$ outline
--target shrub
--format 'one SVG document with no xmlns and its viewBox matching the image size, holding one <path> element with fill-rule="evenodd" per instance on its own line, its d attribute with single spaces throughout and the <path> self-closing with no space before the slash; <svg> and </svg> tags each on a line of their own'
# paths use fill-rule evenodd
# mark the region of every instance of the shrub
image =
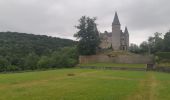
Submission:
<svg viewBox="0 0 170 100">
<path fill-rule="evenodd" d="M 170 59 L 170 52 L 157 52 L 156 55 L 157 56 L 162 60 L 165 59 Z"/>
<path fill-rule="evenodd" d="M 51 59 L 50 58 L 46 56 L 42 56 L 39 61 L 38 60 L 37 67 L 40 69 L 45 69 L 53 67 L 52 66 Z"/>
<path fill-rule="evenodd" d="M 14 65 L 10 65 L 6 67 L 6 71 L 17 71 L 22 70 L 20 68 Z"/>
</svg>

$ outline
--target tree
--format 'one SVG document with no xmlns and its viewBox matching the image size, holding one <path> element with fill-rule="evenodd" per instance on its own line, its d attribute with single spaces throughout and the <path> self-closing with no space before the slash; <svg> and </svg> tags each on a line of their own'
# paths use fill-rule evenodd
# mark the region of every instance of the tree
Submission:
<svg viewBox="0 0 170 100">
<path fill-rule="evenodd" d="M 10 64 L 7 59 L 2 57 L 1 55 L 0 58 L 0 71 L 2 72 L 3 71 L 7 71 L 7 66 L 11 65 Z"/>
<path fill-rule="evenodd" d="M 37 67 L 40 69 L 44 69 L 51 68 L 52 67 L 52 63 L 50 62 L 52 62 L 50 58 L 51 57 L 46 56 L 42 56 L 38 62 L 37 63 Z"/>
<path fill-rule="evenodd" d="M 170 52 L 170 31 L 168 32 L 164 35 L 164 51 L 169 52 Z"/>
<path fill-rule="evenodd" d="M 29 53 L 27 57 L 25 59 L 25 68 L 27 69 L 31 69 L 32 70 L 37 69 L 37 66 L 36 66 L 39 59 L 38 55 L 37 55 L 34 53 Z"/>
<path fill-rule="evenodd" d="M 163 39 L 161 38 L 162 34 L 163 33 L 160 33 L 156 32 L 155 34 L 154 32 L 155 42 L 155 52 L 158 52 L 163 51 L 163 45 L 164 47 L 163 43 Z"/>
<path fill-rule="evenodd" d="M 150 53 L 150 50 L 149 43 L 145 41 L 141 43 L 140 46 L 140 52 L 143 53 Z"/>
<path fill-rule="evenodd" d="M 79 30 L 78 31 L 74 36 L 78 39 L 79 39 L 78 48 L 78 52 L 82 55 L 90 55 L 95 54 L 100 42 L 99 35 L 99 31 L 98 33 L 96 22 L 95 24 L 96 18 L 92 18 L 84 16 L 82 16 L 79 21 L 80 24 L 77 26 L 75 27 Z"/>
<path fill-rule="evenodd" d="M 51 57 L 52 61 L 53 68 L 54 67 L 71 67 L 75 66 L 78 62 L 78 56 L 77 51 L 75 47 L 64 47 L 66 48 L 62 48 L 61 51 L 59 51 L 52 53 Z"/>
<path fill-rule="evenodd" d="M 129 47 L 129 51 L 133 53 L 139 53 L 140 51 L 140 47 L 139 49 L 138 45 L 131 43 Z"/>
<path fill-rule="evenodd" d="M 162 33 L 160 33 L 156 32 L 156 34 L 155 32 L 153 38 L 151 35 L 148 39 L 148 43 L 150 52 L 153 53 L 159 52 L 163 50 L 163 39 L 161 37 Z"/>
</svg>

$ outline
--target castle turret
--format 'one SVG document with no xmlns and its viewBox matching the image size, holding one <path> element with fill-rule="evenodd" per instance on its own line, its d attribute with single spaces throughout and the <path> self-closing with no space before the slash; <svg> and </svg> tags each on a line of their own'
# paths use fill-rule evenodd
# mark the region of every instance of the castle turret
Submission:
<svg viewBox="0 0 170 100">
<path fill-rule="evenodd" d="M 125 31 L 124 31 L 126 42 L 127 47 L 126 47 L 128 51 L 129 45 L 129 33 L 127 27 L 125 27 Z"/>
<path fill-rule="evenodd" d="M 120 50 L 120 42 L 121 32 L 121 28 L 120 30 L 121 25 L 119 21 L 119 19 L 116 11 L 113 22 L 112 23 L 112 46 L 113 50 L 117 50 L 116 51 Z"/>
<path fill-rule="evenodd" d="M 119 19 L 117 13 L 118 12 L 115 12 L 114 21 L 113 19 L 112 26 L 115 25 L 120 25 Z"/>
<path fill-rule="evenodd" d="M 124 33 L 129 35 L 129 33 L 127 27 L 125 27 L 125 29 Z"/>
</svg>

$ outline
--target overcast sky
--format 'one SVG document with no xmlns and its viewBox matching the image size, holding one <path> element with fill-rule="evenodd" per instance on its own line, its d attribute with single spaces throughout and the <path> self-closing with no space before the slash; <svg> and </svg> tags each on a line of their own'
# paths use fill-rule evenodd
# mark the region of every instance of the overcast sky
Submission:
<svg viewBox="0 0 170 100">
<path fill-rule="evenodd" d="M 124 30 L 124 27 L 127 26 L 130 34 L 130 42 L 138 44 L 147 39 L 147 37 L 152 35 L 156 32 L 166 33 L 170 28 L 170 0 L 0 0 L 0 31 L 12 31 L 29 33 L 46 35 L 58 37 L 67 38 L 73 39 L 73 35 L 76 31 L 74 26 L 78 24 L 78 19 L 84 15 L 92 17 L 97 17 L 97 22 L 99 31 L 102 32 L 106 31 L 111 31 L 111 26 L 114 16 L 115 11 L 119 12 L 118 13 L 119 19 L 122 26 L 122 30 Z"/>
</svg>

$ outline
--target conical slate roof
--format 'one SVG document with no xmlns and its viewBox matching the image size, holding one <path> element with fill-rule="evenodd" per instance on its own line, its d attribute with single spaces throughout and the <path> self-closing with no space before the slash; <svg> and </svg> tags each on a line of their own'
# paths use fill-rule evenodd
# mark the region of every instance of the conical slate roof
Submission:
<svg viewBox="0 0 170 100">
<path fill-rule="evenodd" d="M 124 32 L 125 34 L 129 34 L 127 27 L 125 27 L 125 31 Z"/>
<path fill-rule="evenodd" d="M 116 11 L 115 14 L 114 19 L 112 25 L 120 25 L 119 19 Z"/>
</svg>

